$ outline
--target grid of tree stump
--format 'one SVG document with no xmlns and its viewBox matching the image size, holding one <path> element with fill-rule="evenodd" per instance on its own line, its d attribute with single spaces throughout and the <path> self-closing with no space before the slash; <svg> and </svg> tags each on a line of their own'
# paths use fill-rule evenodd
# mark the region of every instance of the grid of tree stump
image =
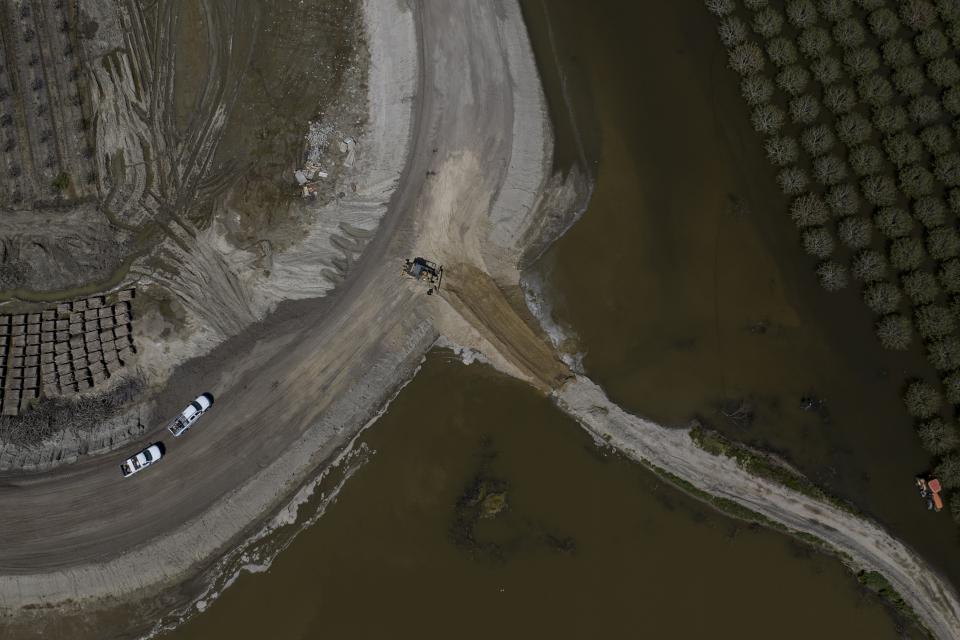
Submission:
<svg viewBox="0 0 960 640">
<path fill-rule="evenodd" d="M 86 391 L 116 374 L 133 359 L 135 348 L 133 341 L 131 301 L 134 295 L 134 290 L 125 290 L 111 296 L 109 302 L 101 295 L 57 305 L 53 308 L 28 314 L 0 315 L 0 409 L 3 415 L 14 415 L 25 410 L 29 402 L 41 396 L 50 397 Z"/>
<path fill-rule="evenodd" d="M 54 203 L 63 198 L 78 198 L 96 193 L 96 174 L 90 122 L 85 110 L 83 85 L 86 81 L 82 61 L 77 53 L 79 14 L 75 0 L 12 0 L 0 14 L 0 187 L 0 204 L 19 208 L 31 204 Z"/>
</svg>

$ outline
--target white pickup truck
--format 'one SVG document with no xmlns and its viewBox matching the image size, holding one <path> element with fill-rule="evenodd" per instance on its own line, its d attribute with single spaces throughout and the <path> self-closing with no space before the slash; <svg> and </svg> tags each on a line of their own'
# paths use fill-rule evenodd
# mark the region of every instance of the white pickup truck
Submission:
<svg viewBox="0 0 960 640">
<path fill-rule="evenodd" d="M 213 396 L 208 393 L 204 393 L 191 402 L 171 423 L 167 428 L 174 437 L 178 437 L 184 433 L 199 419 L 201 415 L 211 407 L 213 403 Z"/>
<path fill-rule="evenodd" d="M 164 453 L 162 443 L 157 443 L 149 446 L 123 462 L 120 466 L 123 476 L 127 477 L 136 473 L 159 460 L 163 457 Z"/>
</svg>

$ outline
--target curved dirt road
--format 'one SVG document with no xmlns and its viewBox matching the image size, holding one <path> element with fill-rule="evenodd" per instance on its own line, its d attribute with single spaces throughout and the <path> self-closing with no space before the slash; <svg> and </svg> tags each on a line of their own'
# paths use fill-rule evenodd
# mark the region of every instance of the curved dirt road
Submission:
<svg viewBox="0 0 960 640">
<path fill-rule="evenodd" d="M 332 298 L 298 305 L 304 313 L 269 326 L 255 343 L 241 336 L 216 351 L 232 355 L 209 359 L 216 368 L 193 365 L 195 384 L 181 402 L 186 403 L 197 390 L 209 390 L 217 397 L 213 409 L 186 435 L 174 441 L 159 423 L 141 442 L 109 455 L 92 458 L 45 473 L 0 475 L 0 503 L 5 514 L 0 523 L 0 610 L 13 611 L 25 605 L 117 596 L 172 583 L 229 547 L 274 509 L 375 414 L 402 381 L 409 378 L 438 335 L 429 318 L 426 290 L 398 273 L 419 235 L 453 206 L 465 206 L 482 217 L 508 178 L 514 113 L 509 36 L 502 33 L 505 23 L 519 20 L 519 11 L 513 4 L 426 2 L 412 6 L 418 33 L 420 70 L 409 159 L 387 216 L 353 272 Z M 146 443 L 161 439 L 166 443 L 167 455 L 155 466 L 124 480 L 117 464 Z M 472 176 L 457 183 L 430 186 L 434 167 L 468 155 L 475 159 Z"/>
</svg>

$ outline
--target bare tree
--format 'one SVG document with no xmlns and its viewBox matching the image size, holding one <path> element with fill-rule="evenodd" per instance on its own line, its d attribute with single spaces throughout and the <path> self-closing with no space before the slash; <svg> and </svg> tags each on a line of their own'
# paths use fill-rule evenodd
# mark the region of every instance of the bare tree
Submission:
<svg viewBox="0 0 960 640">
<path fill-rule="evenodd" d="M 949 309 L 941 305 L 933 304 L 929 304 L 916 309 L 914 315 L 914 323 L 920 335 L 925 339 L 929 339 L 940 338 L 949 335 L 954 331 L 955 325 L 953 316 Z"/>
<path fill-rule="evenodd" d="M 960 86 L 953 86 L 944 91 L 941 98 L 942 105 L 949 113 L 955 116 L 960 115 Z"/>
<path fill-rule="evenodd" d="M 895 182 L 891 177 L 884 175 L 877 176 L 867 176 L 861 182 L 861 190 L 866 200 L 870 203 L 876 206 L 887 206 L 891 205 L 895 202 L 897 190 Z"/>
<path fill-rule="evenodd" d="M 952 258 L 941 263 L 937 275 L 943 289 L 947 292 L 953 294 L 960 293 L 960 259 Z"/>
<path fill-rule="evenodd" d="M 828 215 L 826 206 L 821 198 L 816 194 L 805 194 L 794 199 L 791 208 L 791 218 L 798 227 L 803 228 L 825 224 L 828 219 Z"/>
<path fill-rule="evenodd" d="M 860 199 L 855 186 L 848 183 L 840 183 L 832 186 L 828 189 L 825 197 L 825 201 L 830 210 L 835 215 L 839 217 L 851 216 L 857 213 L 860 207 Z"/>
<path fill-rule="evenodd" d="M 762 37 L 766 39 L 779 35 L 783 27 L 784 20 L 782 15 L 776 10 L 772 8 L 767 8 L 757 12 L 754 16 L 753 25 L 753 30 Z"/>
<path fill-rule="evenodd" d="M 922 144 L 918 138 L 910 133 L 901 132 L 895 134 L 889 135 L 884 138 L 883 143 L 884 149 L 889 160 L 896 166 L 900 168 L 920 162 L 923 156 L 922 154 L 923 150 Z"/>
<path fill-rule="evenodd" d="M 875 107 L 884 105 L 890 101 L 893 96 L 893 89 L 890 83 L 885 77 L 875 74 L 870 74 L 860 78 L 857 83 L 857 89 L 860 99 L 865 103 L 871 106 Z"/>
<path fill-rule="evenodd" d="M 832 31 L 833 39 L 841 48 L 848 49 L 858 47 L 864 43 L 865 35 L 863 27 L 857 19 L 853 18 L 845 18 L 835 24 Z"/>
<path fill-rule="evenodd" d="M 885 105 L 883 106 L 874 108 L 872 112 L 872 121 L 875 127 L 883 134 L 889 135 L 901 131 L 906 127 L 907 121 L 907 114 L 905 109 L 899 105 Z"/>
<path fill-rule="evenodd" d="M 785 118 L 783 111 L 777 106 L 769 105 L 760 105 L 753 110 L 751 119 L 754 129 L 759 133 L 766 135 L 770 135 L 776 133 L 783 125 Z"/>
<path fill-rule="evenodd" d="M 899 9 L 900 17 L 904 24 L 915 31 L 921 31 L 930 28 L 937 19 L 936 10 L 932 3 L 926 0 L 904 0 L 900 5 Z"/>
<path fill-rule="evenodd" d="M 805 251 L 812 256 L 823 259 L 829 257 L 833 252 L 835 248 L 835 242 L 829 230 L 821 226 L 809 228 L 804 230 L 802 236 L 802 243 Z"/>
<path fill-rule="evenodd" d="M 722 43 L 726 47 L 730 48 L 743 43 L 747 38 L 748 33 L 747 28 L 743 21 L 736 16 L 730 15 L 721 19 L 717 29 Z"/>
<path fill-rule="evenodd" d="M 942 381 L 946 393 L 947 401 L 953 404 L 957 404 L 960 403 L 960 371 L 956 371 L 944 376 Z M 953 444 L 950 448 L 956 448 L 957 444 L 960 444 L 960 440 L 955 440 Z M 955 431 L 953 436 L 956 436 Z"/>
<path fill-rule="evenodd" d="M 954 452 L 943 457 L 934 472 L 941 481 L 943 486 L 949 489 L 960 487 L 960 455 Z M 954 510 L 954 502 L 951 498 L 951 510 Z"/>
<path fill-rule="evenodd" d="M 755 44 L 749 42 L 738 45 L 729 51 L 729 65 L 733 70 L 741 75 L 750 75 L 760 72 L 764 66 L 764 55 L 761 49 Z"/>
<path fill-rule="evenodd" d="M 926 77 L 922 71 L 914 65 L 910 65 L 901 68 L 895 71 L 892 76 L 892 80 L 893 84 L 900 93 L 907 96 L 916 96 L 923 92 L 926 84 Z"/>
<path fill-rule="evenodd" d="M 943 225 L 946 221 L 945 211 L 945 207 L 941 199 L 936 196 L 926 196 L 918 198 L 913 204 L 912 210 L 914 219 L 918 221 L 924 227 L 929 229 Z"/>
<path fill-rule="evenodd" d="M 846 179 L 847 175 L 847 167 L 845 162 L 837 156 L 829 155 L 825 155 L 815 159 L 813 163 L 814 167 L 814 176 L 819 183 L 829 186 L 837 184 Z"/>
<path fill-rule="evenodd" d="M 940 418 L 936 417 L 922 423 L 918 429 L 918 434 L 922 444 L 929 453 L 938 456 L 944 455 L 957 448 L 960 443 L 960 436 L 958 436 L 956 426 L 945 422 Z M 947 376 L 944 380 L 948 402 L 960 402 L 960 378 Z M 955 390 L 951 385 L 956 385 Z M 951 397 L 957 399 L 951 401 Z"/>
<path fill-rule="evenodd" d="M 822 287 L 829 292 L 835 292 L 843 289 L 848 285 L 849 279 L 847 268 L 843 265 L 832 261 L 827 261 L 820 264 L 817 269 L 817 275 Z"/>
<path fill-rule="evenodd" d="M 837 22 L 846 18 L 850 15 L 852 9 L 850 0 L 819 0 L 819 8 L 821 15 L 831 22 Z"/>
<path fill-rule="evenodd" d="M 926 243 L 928 252 L 933 259 L 939 261 L 955 257 L 960 253 L 960 238 L 955 229 L 946 226 L 942 226 L 931 229 L 927 232 Z"/>
<path fill-rule="evenodd" d="M 824 154 L 833 148 L 835 144 L 835 139 L 833 133 L 829 127 L 825 125 L 815 125 L 805 130 L 801 135 L 801 145 L 810 155 L 815 157 Z"/>
<path fill-rule="evenodd" d="M 875 313 L 879 315 L 884 315 L 889 314 L 897 310 L 901 300 L 901 292 L 897 286 L 885 281 L 879 281 L 867 285 L 864 290 L 863 295 L 865 304 Z"/>
<path fill-rule="evenodd" d="M 815 96 L 808 94 L 803 94 L 792 99 L 789 104 L 791 119 L 798 124 L 810 124 L 816 120 L 820 113 L 820 105 Z"/>
<path fill-rule="evenodd" d="M 923 418 L 930 418 L 938 413 L 942 404 L 942 396 L 936 388 L 929 384 L 919 380 L 915 380 L 908 385 L 904 397 L 904 401 L 908 411 L 912 416 Z"/>
<path fill-rule="evenodd" d="M 778 173 L 777 180 L 783 193 L 790 196 L 795 196 L 804 193 L 809 182 L 806 173 L 801 169 L 795 166 L 791 166 L 783 169 Z"/>
<path fill-rule="evenodd" d="M 876 332 L 881 344 L 885 349 L 902 351 L 908 349 L 912 339 L 912 326 L 909 319 L 899 314 L 894 313 L 883 317 L 878 322 L 876 326 Z"/>
<path fill-rule="evenodd" d="M 905 236 L 911 233 L 914 226 L 913 218 L 904 210 L 898 207 L 889 206 L 879 208 L 874 215 L 874 223 L 876 227 L 882 234 L 891 239 Z"/>
<path fill-rule="evenodd" d="M 874 50 L 869 48 L 858 48 L 846 52 L 843 57 L 844 64 L 847 71 L 853 78 L 860 78 L 876 72 L 879 68 L 880 62 L 879 58 Z"/>
<path fill-rule="evenodd" d="M 913 63 L 916 57 L 913 46 L 907 41 L 900 39 L 890 39 L 882 45 L 882 51 L 884 62 L 894 70 Z"/>
<path fill-rule="evenodd" d="M 849 163 L 853 171 L 859 176 L 874 175 L 880 172 L 883 166 L 884 160 L 882 152 L 871 145 L 859 145 L 851 149 L 849 156 Z"/>
<path fill-rule="evenodd" d="M 960 0 L 936 0 L 935 3 L 939 14 L 942 20 L 947 23 L 952 23 L 960 20 Z"/>
<path fill-rule="evenodd" d="M 949 187 L 954 187 L 960 185 L 960 155 L 956 152 L 952 152 L 939 155 L 934 159 L 934 173 L 940 182 Z"/>
<path fill-rule="evenodd" d="M 803 29 L 800 33 L 797 39 L 798 47 L 803 55 L 810 59 L 815 59 L 827 53 L 831 49 L 832 43 L 831 38 L 827 30 L 822 27 L 816 26 L 810 26 Z"/>
<path fill-rule="evenodd" d="M 748 104 L 755 106 L 768 103 L 774 92 L 774 87 L 772 82 L 766 77 L 761 74 L 754 74 L 743 78 L 741 82 L 741 93 Z"/>
<path fill-rule="evenodd" d="M 784 91 L 792 96 L 796 96 L 802 93 L 809 83 L 810 75 L 806 69 L 798 65 L 789 65 L 781 70 L 778 74 L 776 80 L 778 86 Z"/>
<path fill-rule="evenodd" d="M 796 63 L 797 59 L 797 53 L 796 48 L 792 41 L 784 37 L 777 37 L 770 40 L 767 45 L 767 54 L 771 62 L 776 66 L 780 68 Z"/>
<path fill-rule="evenodd" d="M 924 246 L 921 239 L 913 236 L 908 236 L 893 240 L 890 245 L 889 253 L 890 257 L 890 262 L 894 269 L 901 272 L 913 271 L 922 265 L 925 255 Z"/>
<path fill-rule="evenodd" d="M 838 224 L 838 235 L 842 243 L 849 248 L 856 250 L 862 249 L 868 247 L 871 243 L 872 229 L 872 225 L 868 219 L 860 216 L 850 216 L 842 219 Z"/>
<path fill-rule="evenodd" d="M 939 294 L 939 287 L 936 280 L 933 275 L 926 271 L 921 271 L 917 270 L 903 275 L 901 279 L 904 291 L 910 299 L 912 304 L 917 305 L 928 304 L 934 301 Z"/>
<path fill-rule="evenodd" d="M 825 86 L 830 85 L 840 80 L 843 75 L 842 67 L 839 61 L 833 57 L 828 55 L 824 55 L 810 63 L 810 68 L 814 78 L 819 82 Z"/>
<path fill-rule="evenodd" d="M 960 80 L 960 67 L 952 58 L 943 57 L 928 61 L 926 69 L 927 75 L 933 84 L 941 88 L 946 88 L 957 84 Z"/>
<path fill-rule="evenodd" d="M 848 85 L 835 84 L 826 88 L 824 92 L 824 104 L 831 112 L 837 115 L 849 114 L 856 104 L 857 100 L 856 92 Z M 838 136 L 840 135 L 838 125 Z M 866 119 L 861 116 L 865 121 Z"/>
<path fill-rule="evenodd" d="M 949 48 L 949 42 L 946 36 L 940 30 L 932 29 L 918 34 L 914 39 L 915 48 L 918 54 L 927 60 L 937 58 L 946 54 Z"/>
<path fill-rule="evenodd" d="M 853 276 L 857 279 L 869 283 L 882 280 L 886 274 L 887 270 L 887 265 L 886 260 L 882 254 L 873 249 L 864 249 L 856 254 L 853 259 L 852 268 Z"/>
<path fill-rule="evenodd" d="M 871 30 L 877 38 L 884 41 L 889 39 L 895 35 L 900 27 L 900 22 L 896 15 L 888 7 L 881 7 L 871 12 L 868 18 L 868 23 Z"/>
<path fill-rule="evenodd" d="M 812 0 L 788 0 L 786 7 L 787 18 L 794 27 L 800 29 L 812 26 L 817 22 L 818 14 Z"/>
<path fill-rule="evenodd" d="M 922 130 L 919 137 L 924 146 L 932 155 L 937 156 L 947 153 L 953 146 L 953 136 L 948 127 L 942 124 L 934 124 Z"/>
<path fill-rule="evenodd" d="M 954 215 L 960 215 L 960 189 L 955 188 L 950 190 L 948 196 L 949 207 L 951 211 Z"/>
<path fill-rule="evenodd" d="M 932 96 L 926 95 L 920 95 L 913 98 L 908 102 L 907 109 L 908 115 L 912 121 L 920 125 L 927 125 L 938 119 L 941 115 L 941 108 L 938 100 Z"/>
<path fill-rule="evenodd" d="M 733 0 L 705 0 L 706 9 L 717 16 L 722 17 L 730 14 L 734 11 L 736 7 Z"/>
<path fill-rule="evenodd" d="M 772 164 L 782 167 L 791 164 L 796 161 L 799 155 L 799 148 L 796 140 L 791 137 L 770 137 L 765 144 L 766 155 Z"/>
<path fill-rule="evenodd" d="M 927 196 L 932 192 L 934 184 L 934 179 L 932 174 L 922 165 L 908 165 L 899 171 L 899 182 L 900 190 L 909 198 L 913 199 Z"/>
</svg>

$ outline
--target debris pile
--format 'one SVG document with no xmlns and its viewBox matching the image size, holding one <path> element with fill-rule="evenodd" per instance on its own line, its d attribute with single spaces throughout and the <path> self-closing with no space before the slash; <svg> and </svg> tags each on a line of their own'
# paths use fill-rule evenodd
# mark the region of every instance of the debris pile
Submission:
<svg viewBox="0 0 960 640">
<path fill-rule="evenodd" d="M 315 198 L 317 194 L 319 181 L 329 176 L 329 172 L 323 168 L 321 160 L 329 145 L 330 138 L 336 133 L 334 127 L 316 122 L 310 122 L 306 138 L 306 149 L 304 167 L 294 170 L 294 176 L 304 198 Z M 338 143 L 338 148 L 344 156 L 343 165 L 347 167 L 352 167 L 355 161 L 356 149 L 356 141 L 352 136 L 341 137 Z"/>
</svg>

